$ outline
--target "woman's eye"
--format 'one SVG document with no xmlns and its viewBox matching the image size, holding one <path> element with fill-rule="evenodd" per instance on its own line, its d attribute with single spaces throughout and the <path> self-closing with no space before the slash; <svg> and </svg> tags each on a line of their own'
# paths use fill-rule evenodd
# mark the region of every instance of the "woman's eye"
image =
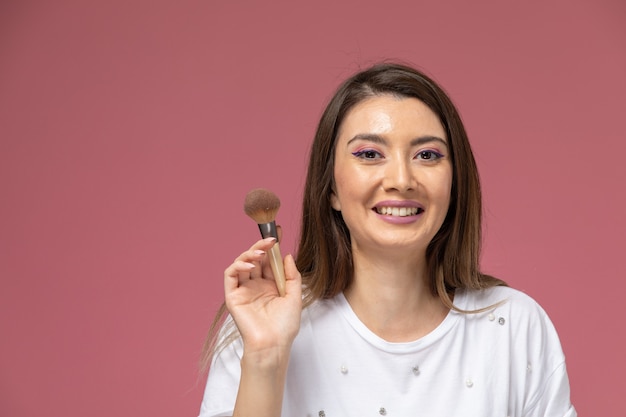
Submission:
<svg viewBox="0 0 626 417">
<path fill-rule="evenodd" d="M 430 150 L 425 150 L 420 152 L 415 156 L 419 159 L 424 160 L 435 160 L 439 159 L 444 156 L 443 155 L 437 152 Z"/>
<path fill-rule="evenodd" d="M 365 159 L 377 159 L 382 158 L 382 156 L 379 152 L 372 150 L 363 150 L 355 152 L 352 153 L 355 157 Z"/>
</svg>

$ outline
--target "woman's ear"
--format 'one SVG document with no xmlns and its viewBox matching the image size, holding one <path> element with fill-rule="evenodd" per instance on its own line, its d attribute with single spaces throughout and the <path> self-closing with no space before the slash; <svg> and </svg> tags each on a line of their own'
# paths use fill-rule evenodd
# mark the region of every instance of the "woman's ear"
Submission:
<svg viewBox="0 0 626 417">
<path fill-rule="evenodd" d="M 341 211 L 341 205 L 339 199 L 336 194 L 334 190 L 331 193 L 330 199 L 332 208 L 337 211 Z"/>
</svg>

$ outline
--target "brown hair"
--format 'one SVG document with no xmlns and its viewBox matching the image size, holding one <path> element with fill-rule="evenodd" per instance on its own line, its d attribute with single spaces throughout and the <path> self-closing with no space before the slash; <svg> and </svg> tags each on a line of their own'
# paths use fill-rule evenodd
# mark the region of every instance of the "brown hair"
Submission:
<svg viewBox="0 0 626 417">
<path fill-rule="evenodd" d="M 330 199 L 334 183 L 334 167 L 335 145 L 339 128 L 349 110 L 359 103 L 371 97 L 390 94 L 399 97 L 414 97 L 426 104 L 439 118 L 447 134 L 453 171 L 450 205 L 443 224 L 429 245 L 426 252 L 430 290 L 449 308 L 459 311 L 454 305 L 450 294 L 457 288 L 480 289 L 506 284 L 501 280 L 479 272 L 479 261 L 481 242 L 481 193 L 478 172 L 466 132 L 458 112 L 446 93 L 429 77 L 416 69 L 397 63 L 381 63 L 355 74 L 341 85 L 330 101 L 321 117 L 311 149 L 303 200 L 300 236 L 296 264 L 303 277 L 305 306 L 318 299 L 333 297 L 347 288 L 352 280 L 353 266 L 349 231 L 340 213 L 332 208 Z M 219 325 L 226 311 L 223 305 L 210 330 L 203 356 L 205 370 L 214 351 Z M 225 339 L 227 344 L 233 337 L 232 333 Z"/>
<path fill-rule="evenodd" d="M 330 200 L 334 182 L 333 178 L 335 145 L 339 128 L 344 118 L 351 108 L 367 98 L 388 94 L 400 97 L 411 97 L 422 101 L 439 117 L 448 138 L 453 171 L 450 206 L 443 224 L 429 245 L 426 252 L 430 289 L 448 307 L 459 311 L 453 304 L 450 293 L 457 288 L 479 289 L 506 284 L 498 279 L 479 272 L 479 260 L 481 241 L 481 194 L 478 172 L 465 129 L 457 110 L 445 92 L 430 78 L 421 72 L 405 65 L 394 63 L 381 63 L 354 75 L 341 85 L 329 103 L 321 118 L 311 150 L 304 195 L 300 240 L 296 261 L 305 285 L 307 305 L 318 298 L 330 298 L 347 288 L 352 280 L 353 267 L 349 232 L 341 214 L 332 209 Z"/>
</svg>

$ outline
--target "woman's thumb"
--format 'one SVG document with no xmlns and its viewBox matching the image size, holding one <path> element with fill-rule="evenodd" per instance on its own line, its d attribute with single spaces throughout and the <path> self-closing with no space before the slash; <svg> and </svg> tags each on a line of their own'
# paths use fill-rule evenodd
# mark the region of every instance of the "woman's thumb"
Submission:
<svg viewBox="0 0 626 417">
<path fill-rule="evenodd" d="M 292 255 L 288 254 L 284 259 L 284 266 L 285 274 L 287 279 L 290 280 L 300 279 L 300 273 L 297 268 L 295 264 L 295 261 Z"/>
</svg>

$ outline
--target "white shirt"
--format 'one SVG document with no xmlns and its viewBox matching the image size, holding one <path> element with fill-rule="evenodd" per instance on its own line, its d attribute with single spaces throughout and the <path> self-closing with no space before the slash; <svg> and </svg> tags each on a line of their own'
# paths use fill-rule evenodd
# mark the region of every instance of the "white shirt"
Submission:
<svg viewBox="0 0 626 417">
<path fill-rule="evenodd" d="M 287 375 L 282 417 L 380 417 L 428 416 L 433 417 L 486 417 L 577 416 L 571 402 L 564 357 L 556 331 L 544 310 L 527 295 L 507 287 L 496 287 L 481 291 L 458 290 L 453 301 L 462 310 L 480 309 L 500 302 L 504 303 L 484 313 L 464 314 L 451 311 L 439 326 L 426 336 L 408 343 L 390 343 L 375 335 L 359 320 L 342 294 L 330 300 L 319 300 L 303 311 L 300 331 L 293 344 Z M 215 357 L 210 371 L 200 412 L 201 417 L 232 415 L 240 377 L 241 341 L 237 340 Z"/>
</svg>

